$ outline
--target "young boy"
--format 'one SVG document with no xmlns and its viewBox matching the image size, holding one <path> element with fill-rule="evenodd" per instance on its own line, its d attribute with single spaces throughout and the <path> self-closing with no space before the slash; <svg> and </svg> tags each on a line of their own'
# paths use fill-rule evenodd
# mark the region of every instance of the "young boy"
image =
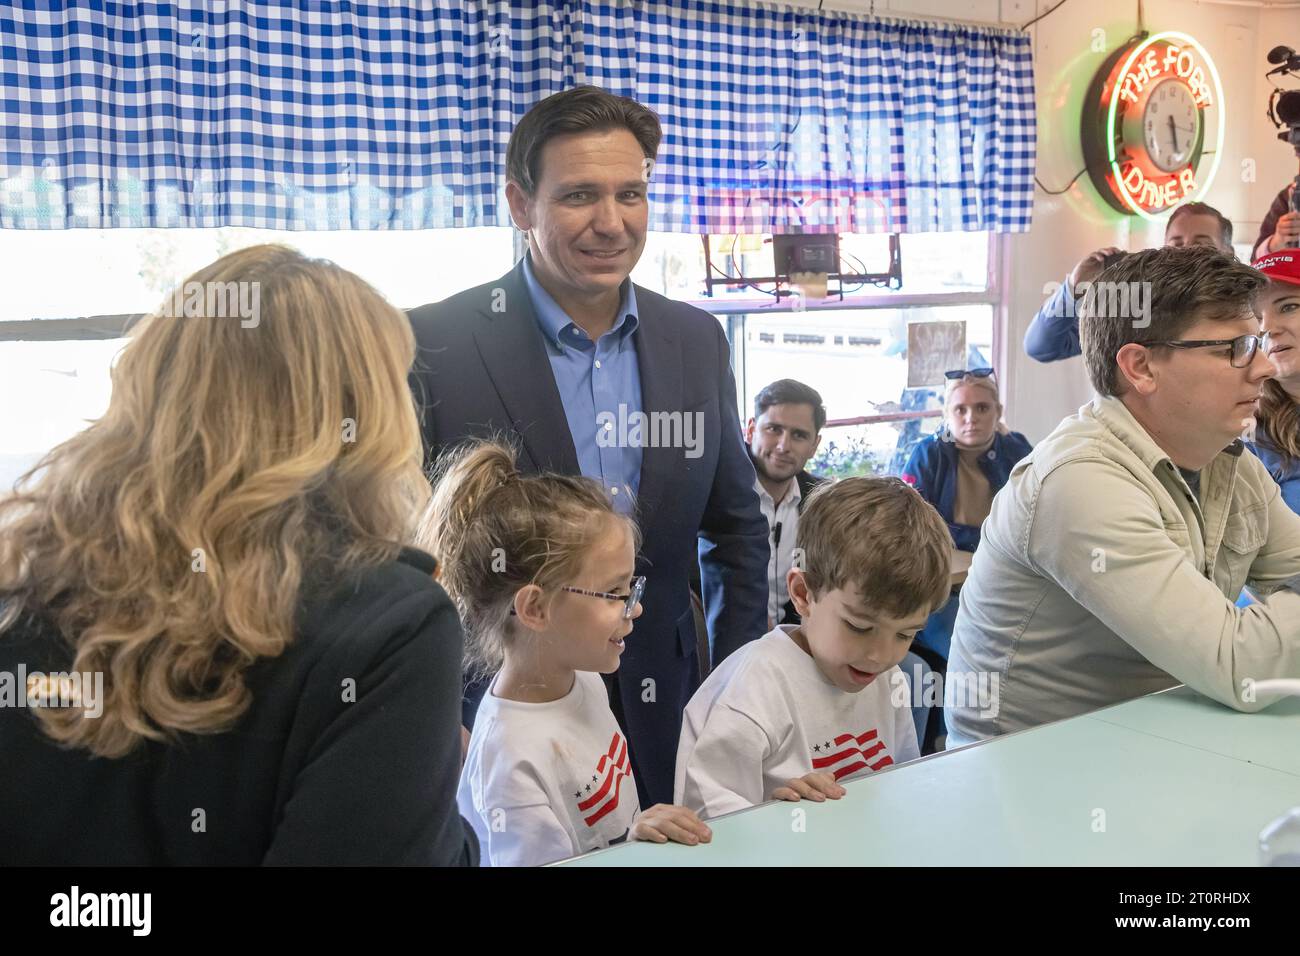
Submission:
<svg viewBox="0 0 1300 956">
<path fill-rule="evenodd" d="M 931 613 L 947 601 L 950 591 L 951 538 L 943 519 L 912 488 L 895 478 L 850 478 L 818 488 L 805 506 L 798 529 L 797 560 L 787 576 L 789 593 L 803 621 L 799 626 L 782 625 L 731 654 L 703 683 L 685 710 L 676 766 L 675 801 L 709 818 L 774 799 L 819 801 L 844 795 L 839 781 L 919 756 L 911 709 L 891 701 L 894 682 L 906 680 L 897 666 Z"/>
</svg>

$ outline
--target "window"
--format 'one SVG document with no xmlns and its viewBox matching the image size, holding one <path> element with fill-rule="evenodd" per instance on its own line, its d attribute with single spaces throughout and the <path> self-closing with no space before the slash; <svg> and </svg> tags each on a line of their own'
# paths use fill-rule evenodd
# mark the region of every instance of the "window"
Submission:
<svg viewBox="0 0 1300 956">
<path fill-rule="evenodd" d="M 988 233 L 920 233 L 901 235 L 902 288 L 889 289 L 865 284 L 845 284 L 845 299 L 828 298 L 797 312 L 786 297 L 778 305 L 770 282 L 716 286 L 711 297 L 704 294 L 705 247 L 699 237 L 652 234 L 633 278 L 639 283 L 717 314 L 727 327 L 732 344 L 741 421 L 752 415 L 753 400 L 764 385 L 783 377 L 797 378 L 819 390 L 827 407 L 829 423 L 811 468 L 819 474 L 898 473 L 915 443 L 940 425 L 941 384 L 908 389 L 908 324 L 919 322 L 956 321 L 966 324 L 966 368 L 994 364 L 994 326 L 1001 295 L 994 282 L 997 244 Z M 773 275 L 770 236 L 713 236 L 710 248 L 715 278 L 751 279 Z M 890 262 L 888 235 L 843 235 L 840 239 L 842 271 L 860 273 L 886 273 Z"/>
<path fill-rule="evenodd" d="M 295 232 L 228 227 L 215 229 L 0 230 L 0 255 L 9 274 L 24 277 L 22 282 L 13 283 L 0 303 L 0 321 L 143 313 L 152 310 L 176 283 L 228 252 L 260 243 L 284 243 L 310 256 L 330 259 L 374 284 L 392 303 L 403 309 L 439 300 L 468 287 L 498 277 L 513 264 L 512 228 L 464 228 L 455 230 Z"/>
<path fill-rule="evenodd" d="M 710 255 L 714 279 L 737 279 L 735 285 L 715 285 L 711 298 L 706 294 L 704 245 L 700 236 L 649 232 L 641 260 L 632 275 L 635 282 L 671 298 L 690 301 L 708 299 L 717 307 L 736 300 L 773 299 L 770 283 L 744 285 L 742 279 L 773 275 L 771 235 L 710 236 Z M 899 235 L 904 278 L 901 288 L 891 289 L 846 282 L 845 295 L 862 294 L 906 296 L 988 292 L 992 240 L 988 233 L 921 233 Z M 889 235 L 840 235 L 841 270 L 846 273 L 888 273 L 889 263 Z"/>
<path fill-rule="evenodd" d="M 817 474 L 897 474 L 915 442 L 938 427 L 939 417 L 919 418 L 910 413 L 938 410 L 941 387 L 907 389 L 907 325 L 914 322 L 963 321 L 967 328 L 967 368 L 992 364 L 993 305 L 974 304 L 896 309 L 815 311 L 778 315 L 749 314 L 743 317 L 744 353 L 743 417 L 752 415 L 753 401 L 764 385 L 781 378 L 796 378 L 819 390 L 826 406 L 829 424 L 812 467 Z M 861 418 L 879 418 L 870 422 L 834 424 Z M 798 332 L 786 331 L 797 323 Z"/>
<path fill-rule="evenodd" d="M 831 419 L 812 468 L 822 474 L 896 473 L 918 438 L 938 426 L 939 389 L 907 389 L 907 324 L 912 322 L 959 321 L 966 323 L 968 366 L 994 363 L 994 330 L 999 291 L 992 282 L 996 245 L 986 233 L 901 235 L 903 286 L 896 290 L 847 287 L 845 302 L 829 299 L 795 312 L 787 298 L 778 304 L 764 283 L 715 286 L 713 297 L 705 296 L 704 244 L 698 235 L 651 233 L 632 279 L 671 298 L 689 301 L 717 315 L 731 340 L 741 420 L 749 416 L 754 396 L 766 383 L 785 376 L 803 380 L 822 392 Z M 128 230 L 0 231 L 0 256 L 16 277 L 0 304 L 0 323 L 136 314 L 154 309 L 172 285 L 224 253 L 260 242 L 284 242 L 310 255 L 328 258 L 366 278 L 400 308 L 431 302 L 503 274 L 514 261 L 513 230 L 504 228 L 377 232 L 277 232 L 238 228 L 206 230 Z M 36 415 L 10 415 L 0 438 L 0 488 L 6 488 L 44 452 L 104 413 L 109 399 L 111 362 L 125 343 L 108 320 L 96 336 L 82 325 L 62 335 L 63 322 L 41 326 L 41 341 L 11 326 L 0 329 L 0 408 L 40 410 Z M 769 236 L 729 236 L 710 238 L 715 277 L 762 277 L 773 273 Z M 887 270 L 888 236 L 841 236 L 846 269 Z"/>
<path fill-rule="evenodd" d="M 903 283 L 900 289 L 866 289 L 884 295 L 940 294 L 964 292 L 983 292 L 987 289 L 991 241 L 988 233 L 904 233 L 899 236 L 903 271 Z M 843 265 L 855 267 L 856 271 L 885 272 L 888 268 L 888 235 L 842 235 L 840 245 Z"/>
<path fill-rule="evenodd" d="M 106 411 L 111 388 L 109 376 L 111 361 L 126 342 L 125 338 L 73 341 L 0 341 L 0 409 L 4 410 L 4 428 L 0 430 L 0 495 L 9 489 L 20 475 L 33 465 L 44 452 L 75 434 Z"/>
<path fill-rule="evenodd" d="M 0 323 L 130 315 L 151 312 L 176 283 L 229 251 L 265 242 L 285 243 L 313 257 L 327 258 L 361 275 L 398 307 L 407 308 L 439 300 L 465 288 L 500 276 L 513 264 L 512 228 L 366 232 L 283 232 L 230 227 L 217 229 L 141 229 L 30 231 L 0 230 L 0 256 L 8 274 L 22 279 L 9 284 L 0 305 Z M 102 319 L 97 333 L 91 323 L 33 322 L 30 329 L 0 327 L 0 408 L 6 409 L 5 427 L 0 433 L 0 489 L 6 489 L 47 450 L 74 434 L 106 411 L 110 392 L 109 367 L 127 340 L 109 331 L 121 327 L 121 320 Z M 15 409 L 37 409 L 36 415 L 12 414 Z"/>
</svg>

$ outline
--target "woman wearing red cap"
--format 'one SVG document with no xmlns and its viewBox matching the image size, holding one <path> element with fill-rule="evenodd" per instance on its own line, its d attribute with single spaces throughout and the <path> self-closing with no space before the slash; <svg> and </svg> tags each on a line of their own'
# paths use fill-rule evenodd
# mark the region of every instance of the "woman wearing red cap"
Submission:
<svg viewBox="0 0 1300 956">
<path fill-rule="evenodd" d="M 1264 330 L 1270 335 L 1269 356 L 1275 370 L 1275 377 L 1264 382 L 1257 417 L 1256 441 L 1250 446 L 1280 485 L 1283 497 L 1292 510 L 1300 514 L 1300 248 L 1290 248 L 1267 255 L 1254 262 L 1254 267 L 1271 281 L 1259 296 L 1258 307 Z"/>
</svg>

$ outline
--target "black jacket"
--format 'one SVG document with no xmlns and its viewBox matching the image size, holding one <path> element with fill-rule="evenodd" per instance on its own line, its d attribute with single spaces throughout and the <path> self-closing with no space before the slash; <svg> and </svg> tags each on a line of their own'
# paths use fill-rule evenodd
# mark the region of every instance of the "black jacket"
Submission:
<svg viewBox="0 0 1300 956">
<path fill-rule="evenodd" d="M 829 480 L 817 477 L 805 471 L 800 471 L 795 477 L 801 496 L 796 512 L 801 515 L 809 496 L 815 488 Z M 779 623 L 797 625 L 801 623 L 801 617 L 796 610 L 792 600 L 788 600 L 783 608 L 783 617 Z"/>
<path fill-rule="evenodd" d="M 1259 258 L 1268 254 L 1267 248 L 1261 250 L 1260 245 L 1272 236 L 1280 217 L 1290 211 L 1290 204 L 1291 192 L 1294 184 L 1287 184 L 1280 191 L 1272 203 L 1261 224 L 1260 231 L 1252 251 L 1252 257 Z"/>
<path fill-rule="evenodd" d="M 431 579 L 435 561 L 424 553 L 407 548 L 398 561 L 365 570 L 303 602 L 297 636 L 281 656 L 256 662 L 245 675 L 253 702 L 233 730 L 215 735 L 182 735 L 174 744 L 146 743 L 122 759 L 93 758 L 87 751 L 61 749 L 43 735 L 29 708 L 0 707 L 0 748 L 7 778 L 0 788 L 0 864 L 217 864 L 388 864 L 477 865 L 477 840 L 456 809 L 460 760 L 459 712 L 462 636 L 456 612 L 442 588 Z M 28 615 L 0 636 L 0 672 L 67 670 L 71 654 L 50 626 Z"/>
</svg>

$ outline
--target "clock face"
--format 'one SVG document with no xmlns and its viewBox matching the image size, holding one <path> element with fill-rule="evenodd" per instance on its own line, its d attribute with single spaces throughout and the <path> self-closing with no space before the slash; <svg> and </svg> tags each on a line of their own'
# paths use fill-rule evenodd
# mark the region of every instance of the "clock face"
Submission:
<svg viewBox="0 0 1300 956">
<path fill-rule="evenodd" d="M 1135 36 L 1111 53 L 1094 74 L 1081 109 L 1081 130 L 1085 168 L 1102 199 L 1120 213 L 1140 216 L 1154 222 L 1179 204 L 1203 196 L 1218 167 L 1217 149 L 1205 149 L 1209 109 L 1217 128 L 1220 143 L 1224 136 L 1223 92 L 1215 66 L 1195 39 L 1174 30 L 1156 34 Z M 1202 157 L 1212 154 L 1208 176 L 1202 176 Z"/>
<path fill-rule="evenodd" d="M 1142 143 L 1152 163 L 1160 172 L 1171 173 L 1187 164 L 1199 137 L 1201 117 L 1192 93 L 1186 84 L 1171 78 L 1160 81 L 1152 88 L 1142 114 Z"/>
</svg>

